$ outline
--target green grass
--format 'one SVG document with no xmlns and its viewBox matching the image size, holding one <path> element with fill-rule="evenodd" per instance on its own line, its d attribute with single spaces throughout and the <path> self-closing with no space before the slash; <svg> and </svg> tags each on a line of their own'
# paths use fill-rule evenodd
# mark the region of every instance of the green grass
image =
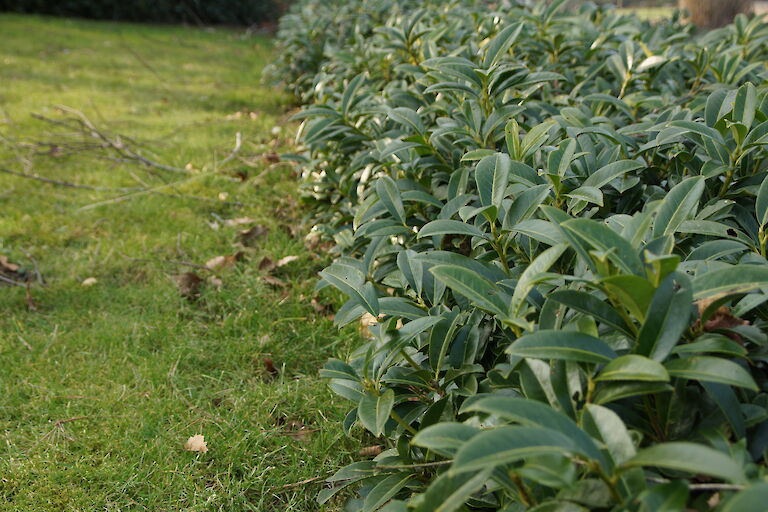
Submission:
<svg viewBox="0 0 768 512">
<path fill-rule="evenodd" d="M 0 286 L 0 511 L 308 511 L 320 508 L 313 502 L 321 481 L 289 486 L 307 479 L 322 477 L 352 459 L 359 447 L 345 437 L 339 423 L 349 405 L 332 395 L 316 370 L 329 356 L 346 354 L 355 343 L 356 331 L 338 332 L 327 317 L 316 314 L 310 304 L 316 274 L 327 258 L 305 250 L 296 203 L 296 178 L 290 167 L 270 164 L 261 154 L 290 145 L 286 98 L 259 84 L 261 70 L 271 54 L 269 40 L 232 31 L 131 25 L 0 15 L 0 167 L 72 183 L 102 187 L 160 187 L 172 179 L 176 184 L 158 190 L 171 195 L 141 194 L 98 206 L 122 193 L 65 188 L 0 173 L 0 254 L 31 272 L 36 261 L 46 284 L 29 288 L 37 310 L 30 310 L 24 287 Z M 69 152 L 31 145 L 36 142 L 69 140 L 61 129 L 30 117 L 33 112 L 61 120 L 56 104 L 81 110 L 102 129 L 134 138 L 154 160 L 180 168 L 190 164 L 195 174 L 186 176 L 103 159 L 104 150 Z M 169 261 L 203 263 L 215 256 L 234 253 L 237 229 L 222 220 L 248 216 L 271 230 L 235 267 L 220 272 L 223 288 L 205 287 L 196 302 L 181 298 L 172 276 L 188 270 Z M 265 285 L 257 265 L 264 255 L 274 259 L 293 254 L 300 258 L 275 274 L 290 285 L 285 291 Z M 210 451 L 202 455 L 182 449 L 187 437 L 204 433 Z M 220 162 L 231 152 L 237 131 L 243 134 L 242 161 Z M 294 420 L 313 430 L 302 441 L 285 434 Z M 277 379 L 271 378 L 261 359 L 269 356 L 282 371 Z M 247 204 L 241 208 L 216 200 L 224 197 Z M 80 284 L 91 276 L 99 281 L 89 288 Z M 256 114 L 231 118 L 238 111 Z"/>
</svg>

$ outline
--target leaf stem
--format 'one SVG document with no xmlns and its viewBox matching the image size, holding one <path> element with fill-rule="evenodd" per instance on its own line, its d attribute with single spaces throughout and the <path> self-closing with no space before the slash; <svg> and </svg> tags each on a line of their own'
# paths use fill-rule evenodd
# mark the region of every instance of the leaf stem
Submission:
<svg viewBox="0 0 768 512">
<path fill-rule="evenodd" d="M 390 413 L 390 417 L 406 430 L 412 434 L 415 435 L 418 433 L 413 427 L 408 424 L 393 410 Z"/>
</svg>

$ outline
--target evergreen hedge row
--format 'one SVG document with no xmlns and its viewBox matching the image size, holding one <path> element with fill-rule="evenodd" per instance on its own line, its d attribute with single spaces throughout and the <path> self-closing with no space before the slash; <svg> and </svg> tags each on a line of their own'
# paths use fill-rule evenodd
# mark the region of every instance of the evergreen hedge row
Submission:
<svg viewBox="0 0 768 512">
<path fill-rule="evenodd" d="M 350 299 L 335 315 L 340 326 L 373 316 L 372 338 L 322 370 L 334 391 L 352 402 L 343 426 L 353 436 L 364 428 L 387 446 L 382 455 L 339 469 L 319 496 L 320 503 L 345 492 L 347 511 L 684 511 L 688 510 L 761 511 L 768 502 L 768 250 L 768 23 L 739 16 L 733 25 L 703 35 L 676 19 L 654 24 L 588 3 L 575 13 L 563 9 L 563 1 L 489 3 L 471 0 L 304 0 L 282 21 L 273 75 L 305 105 L 300 113 L 306 202 L 313 208 L 317 232 L 335 240 L 338 259 L 321 273 L 321 286 L 334 286 Z"/>
</svg>

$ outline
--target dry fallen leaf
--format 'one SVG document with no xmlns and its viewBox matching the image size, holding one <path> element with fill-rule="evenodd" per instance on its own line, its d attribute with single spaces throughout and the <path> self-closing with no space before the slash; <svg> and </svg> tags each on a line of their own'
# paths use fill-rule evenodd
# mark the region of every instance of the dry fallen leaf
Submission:
<svg viewBox="0 0 768 512">
<path fill-rule="evenodd" d="M 215 276 L 211 276 L 207 278 L 206 282 L 217 290 L 221 289 L 223 285 L 223 281 L 219 278 Z"/>
<path fill-rule="evenodd" d="M 28 275 L 23 271 L 19 265 L 12 263 L 4 256 L 0 254 L 0 275 L 17 282 L 23 282 L 27 281 Z M 0 281 L 0 285 L 7 284 Z"/>
<path fill-rule="evenodd" d="M 193 299 L 199 296 L 203 281 L 198 275 L 192 272 L 188 272 L 175 276 L 175 279 L 180 293 L 184 298 Z"/>
<path fill-rule="evenodd" d="M 89 277 L 82 281 L 81 285 L 85 287 L 89 287 L 94 285 L 97 284 L 98 280 L 94 277 Z"/>
<path fill-rule="evenodd" d="M 279 374 L 279 372 L 275 366 L 271 358 L 265 356 L 262 361 L 263 361 L 265 368 L 270 376 L 272 378 L 276 378 Z"/>
<path fill-rule="evenodd" d="M 360 321 L 360 331 L 363 337 L 368 338 L 373 338 L 373 334 L 370 332 L 369 328 L 374 325 L 378 323 L 377 318 L 369 313 L 366 312 L 361 316 Z"/>
<path fill-rule="evenodd" d="M 258 267 L 260 271 L 266 272 L 270 272 L 277 267 L 273 260 L 268 257 L 264 257 L 261 261 Z"/>
<path fill-rule="evenodd" d="M 0 272 L 5 273 L 16 273 L 20 268 L 20 266 L 9 261 L 6 256 L 0 255 Z"/>
<path fill-rule="evenodd" d="M 327 253 L 334 247 L 334 243 L 331 241 L 324 241 L 320 235 L 316 233 L 311 233 L 305 237 L 305 242 L 304 244 L 306 249 L 313 252 L 318 252 Z"/>
<path fill-rule="evenodd" d="M 212 270 L 218 270 L 231 267 L 237 262 L 238 258 L 238 254 L 234 254 L 230 255 L 225 255 L 217 256 L 211 259 L 206 262 L 205 266 Z"/>
<path fill-rule="evenodd" d="M 185 444 L 184 448 L 189 451 L 194 451 L 204 453 L 208 452 L 208 448 L 203 435 L 198 434 L 189 438 Z"/>
<path fill-rule="evenodd" d="M 707 332 L 711 332 L 723 329 L 729 329 L 744 325 L 749 325 L 750 321 L 734 316 L 729 307 L 723 305 L 710 314 L 703 326 L 703 331 Z M 704 314 L 715 303 L 727 294 L 718 294 L 709 298 L 700 300 L 695 302 L 700 316 Z M 742 337 L 732 331 L 724 335 L 739 343 L 742 343 Z"/>
<path fill-rule="evenodd" d="M 311 299 L 310 304 L 315 312 L 317 314 L 325 316 L 333 316 L 333 308 L 331 304 L 325 303 L 321 303 L 315 298 Z"/>
<path fill-rule="evenodd" d="M 228 219 L 224 221 L 224 225 L 231 227 L 245 225 L 254 223 L 255 221 L 254 219 L 247 217 L 239 217 L 241 218 Z"/>
<path fill-rule="evenodd" d="M 238 232 L 238 241 L 243 245 L 247 247 L 254 247 L 257 241 L 268 234 L 269 230 L 265 227 L 260 225 L 257 225 L 249 229 Z"/>
<path fill-rule="evenodd" d="M 293 256 L 286 256 L 278 260 L 276 264 L 276 267 L 281 267 L 299 259 L 299 256 L 295 256 L 291 255 Z"/>
<path fill-rule="evenodd" d="M 265 282 L 270 285 L 277 288 L 286 288 L 288 285 L 288 283 L 280 279 L 270 275 L 267 275 L 260 278 Z"/>
<path fill-rule="evenodd" d="M 297 441 L 302 442 L 307 442 L 309 439 L 309 435 L 318 429 L 309 429 L 306 425 L 299 421 L 291 420 L 286 423 L 287 434 L 291 437 Z"/>
<path fill-rule="evenodd" d="M 699 315 L 700 316 L 713 304 L 717 301 L 728 295 L 727 293 L 720 293 L 710 297 L 696 301 L 695 304 L 697 307 Z"/>
</svg>

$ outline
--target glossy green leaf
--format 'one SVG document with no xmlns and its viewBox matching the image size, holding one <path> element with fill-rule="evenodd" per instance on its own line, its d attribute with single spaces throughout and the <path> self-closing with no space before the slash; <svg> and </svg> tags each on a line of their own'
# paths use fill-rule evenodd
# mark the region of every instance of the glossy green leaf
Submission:
<svg viewBox="0 0 768 512">
<path fill-rule="evenodd" d="M 523 22 L 509 25 L 500 31 L 488 44 L 486 50 L 483 64 L 487 68 L 495 65 L 498 61 L 509 49 L 515 42 L 519 36 L 524 26 Z"/>
<path fill-rule="evenodd" d="M 457 452 L 452 465 L 450 471 L 456 474 L 470 471 L 476 471 L 510 464 L 533 456 L 565 453 L 580 454 L 580 450 L 570 438 L 557 431 L 540 427 L 510 426 L 504 426 L 480 433 L 464 444 Z"/>
<path fill-rule="evenodd" d="M 744 472 L 741 465 L 731 458 L 718 451 L 703 445 L 684 442 L 674 442 L 670 443 L 662 443 L 642 450 L 633 458 L 624 463 L 624 467 L 655 467 L 691 473 L 695 475 L 704 474 L 736 483 L 745 481 Z"/>
<path fill-rule="evenodd" d="M 457 450 L 481 431 L 475 427 L 461 423 L 443 422 L 423 429 L 413 438 L 412 442 L 414 445 L 426 448 L 445 457 L 453 457 Z"/>
<path fill-rule="evenodd" d="M 368 494 L 365 499 L 363 507 L 363 512 L 374 512 L 378 510 L 398 493 L 402 488 L 406 486 L 408 482 L 414 476 L 407 473 L 399 473 L 388 476 L 377 484 Z"/>
<path fill-rule="evenodd" d="M 757 220 L 760 226 L 765 226 L 768 222 L 768 175 L 762 182 L 757 194 L 755 211 Z"/>
<path fill-rule="evenodd" d="M 566 244 L 559 244 L 545 250 L 533 261 L 526 268 L 523 272 L 518 281 L 509 307 L 510 313 L 510 317 L 515 318 L 519 316 L 525 300 L 538 281 L 542 279 L 542 275 L 556 262 L 567 248 Z"/>
<path fill-rule="evenodd" d="M 479 162 L 475 171 L 475 177 L 482 206 L 488 206 L 493 205 L 500 208 L 504 196 L 506 188 L 509 183 L 509 177 L 511 164 L 509 156 L 503 153 L 496 153 L 495 155 L 486 157 Z"/>
<path fill-rule="evenodd" d="M 510 355 L 518 357 L 529 357 L 541 359 L 566 360 L 590 363 L 605 363 L 617 357 L 612 348 L 600 339 L 578 332 L 544 330 L 523 336 L 512 344 L 506 351 Z"/>
<path fill-rule="evenodd" d="M 671 385 L 661 382 L 604 382 L 599 386 L 594 398 L 595 404 L 605 404 L 632 397 L 650 395 L 670 392 L 674 389 Z"/>
<path fill-rule="evenodd" d="M 742 512 L 764 510 L 768 501 L 768 483 L 762 482 L 754 484 L 739 492 L 727 501 L 722 509 L 722 512 Z"/>
<path fill-rule="evenodd" d="M 629 172 L 643 168 L 644 164 L 634 160 L 620 160 L 606 165 L 589 175 L 586 180 L 582 183 L 581 187 L 588 187 L 601 188 L 615 179 L 624 175 Z"/>
<path fill-rule="evenodd" d="M 672 377 L 689 379 L 717 383 L 746 388 L 757 391 L 757 386 L 750 374 L 739 365 L 726 359 L 708 356 L 696 356 L 692 357 L 683 357 L 666 362 L 665 366 Z"/>
<path fill-rule="evenodd" d="M 668 382 L 670 377 L 667 371 L 661 363 L 640 355 L 632 354 L 628 354 L 617 358 L 609 362 L 598 375 L 594 381 L 640 381 L 649 382 L 653 381 Z"/>
<path fill-rule="evenodd" d="M 447 285 L 452 290 L 466 297 L 475 305 L 500 316 L 506 315 L 507 304 L 500 294 L 498 287 L 471 269 L 454 265 L 436 265 L 429 270 L 435 278 Z"/>
<path fill-rule="evenodd" d="M 673 272 L 666 277 L 657 288 L 649 308 L 644 322 L 637 336 L 637 342 L 634 352 L 657 361 L 663 361 L 680 341 L 682 335 L 689 326 L 693 307 L 693 298 L 690 279 L 685 274 L 678 272 Z"/>
<path fill-rule="evenodd" d="M 557 291 L 548 295 L 547 297 L 570 308 L 593 317 L 597 320 L 618 330 L 626 334 L 631 334 L 631 330 L 622 317 L 613 307 L 589 293 L 582 291 L 572 290 L 566 289 Z"/>
<path fill-rule="evenodd" d="M 364 397 L 360 402 L 358 408 L 358 417 L 364 427 L 376 436 L 381 435 L 388 420 L 394 404 L 394 392 L 390 389 L 388 389 L 377 396 L 366 392 Z"/>
<path fill-rule="evenodd" d="M 525 425 L 549 428 L 563 433 L 574 441 L 582 451 L 590 457 L 604 464 L 604 460 L 594 441 L 570 418 L 545 404 L 534 400 L 504 396 L 488 396 L 471 403 L 462 408 L 461 413 L 470 412 L 481 412 L 495 415 L 501 418 Z"/>
<path fill-rule="evenodd" d="M 472 225 L 460 221 L 444 219 L 438 219 L 430 222 L 421 228 L 418 233 L 419 238 L 430 236 L 443 235 L 457 235 L 474 236 L 482 238 L 489 238 L 488 235 Z"/>
<path fill-rule="evenodd" d="M 562 227 L 597 250 L 605 252 L 612 263 L 625 272 L 630 274 L 641 275 L 643 271 L 642 263 L 636 250 L 629 242 L 607 226 L 590 219 L 574 219 L 564 223 Z"/>
<path fill-rule="evenodd" d="M 716 295 L 745 293 L 768 286 L 768 266 L 748 265 L 744 264 L 722 268 L 698 275 L 692 281 L 694 299 L 698 300 Z"/>
<path fill-rule="evenodd" d="M 376 190 L 377 194 L 391 215 L 402 224 L 406 224 L 406 218 L 402 198 L 395 182 L 389 176 L 381 176 L 376 183 Z"/>
<path fill-rule="evenodd" d="M 689 178 L 683 181 L 671 189 L 664 199 L 655 219 L 653 230 L 653 236 L 658 237 L 670 234 L 674 234 L 680 225 L 694 215 L 705 186 L 705 177 L 698 176 Z"/>
<path fill-rule="evenodd" d="M 626 426 L 619 416 L 612 410 L 602 406 L 594 404 L 587 404 L 585 414 L 582 419 L 582 423 L 587 430 L 596 438 L 602 441 L 607 448 L 614 463 L 618 465 L 623 463 L 632 457 L 636 454 L 636 449 L 633 441 Z"/>
<path fill-rule="evenodd" d="M 379 309 L 378 296 L 371 283 L 366 283 L 364 273 L 354 266 L 338 261 L 320 272 L 320 276 L 326 281 L 346 294 L 353 300 L 363 307 L 367 312 L 374 316 L 379 316 Z"/>
</svg>

